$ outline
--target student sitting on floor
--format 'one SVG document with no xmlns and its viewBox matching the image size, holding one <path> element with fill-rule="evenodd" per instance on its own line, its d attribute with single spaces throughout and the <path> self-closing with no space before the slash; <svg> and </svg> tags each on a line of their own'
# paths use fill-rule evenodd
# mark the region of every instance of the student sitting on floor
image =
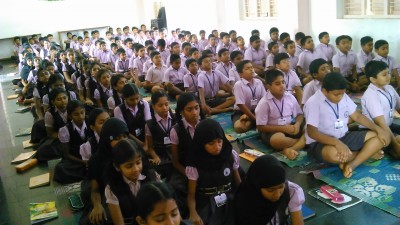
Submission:
<svg viewBox="0 0 400 225">
<path fill-rule="evenodd" d="M 96 224 L 107 223 L 107 221 L 111 221 L 108 210 L 105 210 L 105 198 L 104 193 L 106 182 L 104 178 L 105 172 L 105 166 L 111 162 L 112 158 L 112 150 L 119 142 L 128 138 L 128 127 L 124 122 L 116 118 L 109 118 L 104 124 L 100 134 L 98 149 L 96 153 L 92 155 L 88 163 L 88 174 L 86 178 L 82 183 L 81 188 L 81 194 L 83 202 L 85 206 L 79 224 Z"/>
<path fill-rule="evenodd" d="M 189 58 L 194 58 L 192 59 L 198 60 L 200 56 L 200 54 L 198 48 L 193 47 L 189 49 Z"/>
<path fill-rule="evenodd" d="M 34 116 L 36 120 L 42 120 L 44 115 L 43 106 L 42 100 L 44 95 L 48 94 L 49 90 L 49 86 L 48 84 L 50 76 L 50 74 L 47 70 L 43 69 L 38 69 L 37 82 L 34 88 L 33 93 L 34 100 L 35 104 L 35 107 L 31 110 L 35 110 L 34 112 Z"/>
<path fill-rule="evenodd" d="M 304 120 L 303 113 L 299 105 L 294 96 L 286 91 L 285 81 L 283 73 L 281 71 L 273 69 L 266 72 L 265 76 L 268 90 L 259 102 L 255 110 L 257 129 L 261 136 L 261 139 L 264 144 L 282 152 L 287 157 L 292 160 L 296 158 L 299 150 L 303 148 L 305 143 L 302 124 Z"/>
<path fill-rule="evenodd" d="M 373 157 L 378 159 L 382 157 L 380 152 L 382 148 L 390 145 L 390 138 L 389 134 L 366 117 L 357 111 L 354 102 L 349 98 L 345 92 L 346 88 L 346 81 L 342 74 L 332 72 L 327 74 L 322 83 L 322 90 L 318 90 L 307 102 L 304 106 L 305 117 L 307 122 L 306 135 L 306 141 L 308 154 L 313 158 L 320 162 L 324 161 L 330 163 L 338 164 L 343 173 L 343 176 L 347 178 L 351 177 L 353 172 L 360 164 Z M 367 128 L 373 131 L 352 131 L 348 132 L 348 122 L 349 118 Z"/>
<path fill-rule="evenodd" d="M 114 112 L 114 117 L 118 118 L 126 123 L 129 129 L 129 136 L 136 141 L 142 146 L 144 146 L 145 140 L 145 125 L 147 120 L 151 119 L 150 107 L 147 101 L 141 100 L 140 96 L 139 91 L 135 84 L 131 83 L 127 83 L 123 88 L 122 93 L 124 100 L 119 106 L 115 107 Z"/>
<path fill-rule="evenodd" d="M 246 178 L 241 184 L 235 194 L 234 205 L 235 225 L 247 225 L 286 224 L 290 221 L 292 225 L 303 225 L 304 223 L 301 211 L 302 205 L 305 200 L 303 189 L 298 185 L 287 180 L 285 169 L 279 161 L 273 156 L 267 154 L 256 159 L 250 166 Z"/>
<path fill-rule="evenodd" d="M 187 74 L 185 74 L 183 79 L 184 83 L 185 92 L 190 92 L 198 96 L 198 77 L 200 73 L 198 69 L 198 64 L 196 60 L 192 58 L 189 58 L 185 63 L 188 71 Z"/>
<path fill-rule="evenodd" d="M 177 123 L 173 127 L 170 134 L 171 140 L 171 150 L 172 162 L 174 169 L 170 181 L 171 186 L 174 188 L 177 196 L 177 202 L 181 212 L 185 217 L 188 213 L 186 198 L 187 196 L 187 178 L 185 172 L 188 156 L 193 146 L 193 138 L 195 129 L 200 120 L 204 119 L 204 115 L 201 111 L 201 108 L 198 101 L 193 93 L 183 93 L 177 101 L 177 106 L 175 112 Z"/>
<path fill-rule="evenodd" d="M 219 62 L 220 61 L 215 70 L 220 72 L 228 78 L 229 78 L 229 72 L 234 66 L 234 65 L 230 60 L 230 53 L 227 48 L 223 48 L 218 51 Z"/>
<path fill-rule="evenodd" d="M 118 73 L 122 73 L 126 79 L 130 79 L 131 78 L 131 74 L 129 70 L 129 59 L 127 59 L 127 56 L 125 51 L 123 48 L 119 48 L 117 51 L 117 53 L 119 57 L 117 61 L 115 63 L 115 71 Z"/>
<path fill-rule="evenodd" d="M 365 67 L 365 74 L 371 83 L 365 92 L 361 100 L 363 113 L 366 117 L 374 121 L 377 125 L 390 134 L 391 140 L 389 146 L 391 147 L 385 149 L 388 153 L 397 159 L 400 159 L 400 126 L 394 123 L 393 124 L 395 110 L 400 109 L 400 98 L 398 94 L 390 84 L 390 80 L 391 76 L 389 75 L 387 66 L 384 62 L 378 61 L 370 61 Z"/>
<path fill-rule="evenodd" d="M 336 38 L 336 43 L 338 51 L 333 57 L 332 61 L 333 67 L 333 71 L 340 73 L 346 78 L 348 86 L 349 91 L 357 93 L 365 89 L 368 82 L 365 76 L 358 77 L 356 68 L 357 62 L 357 57 L 355 53 L 351 50 L 351 46 L 349 36 L 345 35 L 342 35 Z"/>
<path fill-rule="evenodd" d="M 298 103 L 301 105 L 301 103 L 303 95 L 302 84 L 295 71 L 291 69 L 290 60 L 289 55 L 286 53 L 278 53 L 274 58 L 274 64 L 277 69 L 281 71 L 284 75 L 285 84 L 286 88 L 286 91 L 292 94 L 296 97 Z"/>
<path fill-rule="evenodd" d="M 68 96 L 67 92 L 63 89 L 57 88 L 51 91 L 49 95 L 49 99 L 51 104 L 49 110 L 45 113 L 44 120 L 46 129 L 47 137 L 43 140 L 41 140 L 41 144 L 37 150 L 36 158 L 40 161 L 47 161 L 56 158 L 60 157 L 59 144 L 58 133 L 59 129 L 67 124 L 67 120 L 68 114 L 67 115 Z"/>
<path fill-rule="evenodd" d="M 78 100 L 74 100 L 69 102 L 67 108 L 68 118 L 69 120 L 66 126 L 60 128 L 58 135 L 61 145 L 60 145 L 62 160 L 56 165 L 53 179 L 58 182 L 62 184 L 67 184 L 77 182 L 83 180 L 86 173 L 87 161 L 82 159 L 79 152 L 81 145 L 86 142 L 88 138 L 93 135 L 87 126 L 85 121 L 86 117 L 84 104 Z"/>
<path fill-rule="evenodd" d="M 236 68 L 241 78 L 233 87 L 233 93 L 235 97 L 235 103 L 234 112 L 231 118 L 234 127 L 234 131 L 238 133 L 243 133 L 248 131 L 256 127 L 256 117 L 254 111 L 257 105 L 261 99 L 266 93 L 263 83 L 258 79 L 254 79 L 255 73 L 251 61 L 247 60 L 239 62 Z"/>
<path fill-rule="evenodd" d="M 112 89 L 112 96 L 108 98 L 107 103 L 108 108 L 109 110 L 108 111 L 111 116 L 114 116 L 114 111 L 115 107 L 120 105 L 123 101 L 122 95 L 123 96 L 122 92 L 123 88 L 127 82 L 127 79 L 121 74 L 116 74 L 112 76 L 110 81 Z"/>
<path fill-rule="evenodd" d="M 57 73 L 53 75 L 50 75 L 48 83 L 49 88 L 49 92 L 54 89 L 56 88 L 60 88 L 65 90 L 67 93 L 68 97 L 70 101 L 75 100 L 77 100 L 77 96 L 76 93 L 66 88 L 64 77 L 61 74 Z M 50 95 L 46 94 L 42 97 L 43 109 L 43 110 L 45 113 L 48 109 L 50 104 L 49 101 L 49 96 Z"/>
<path fill-rule="evenodd" d="M 169 102 L 167 94 L 162 91 L 154 93 L 151 97 L 151 104 L 152 108 L 151 113 L 151 119 L 146 121 L 145 130 L 147 146 L 147 152 L 150 157 L 154 165 L 156 165 L 156 170 L 161 176 L 161 178 L 169 180 L 172 171 L 171 150 L 170 132 L 176 121 L 175 117 L 169 106 Z"/>
<path fill-rule="evenodd" d="M 136 198 L 137 202 L 140 202 L 137 209 L 138 215 L 136 218 L 137 223 L 140 225 L 169 224 L 178 225 L 184 225 L 186 224 L 182 221 L 182 217 L 179 211 L 176 200 L 174 194 L 174 190 L 168 185 L 164 183 L 160 182 L 154 182 L 143 185 L 140 189 L 138 193 Z"/>
<path fill-rule="evenodd" d="M 88 138 L 87 142 L 84 143 L 80 145 L 80 147 L 79 152 L 82 158 L 82 160 L 87 161 L 89 160 L 91 156 L 95 154 L 98 148 L 98 146 L 101 130 L 103 126 L 103 125 L 110 117 L 108 113 L 102 108 L 94 108 L 90 113 L 88 119 L 88 124 L 93 133 L 93 135 Z"/>
<path fill-rule="evenodd" d="M 230 142 L 226 139 L 225 134 L 221 126 L 217 121 L 210 119 L 204 119 L 196 127 L 193 139 L 194 147 L 190 154 L 187 166 L 185 170 L 188 181 L 188 194 L 187 198 L 191 222 L 195 224 L 211 224 L 218 225 L 233 224 L 233 214 L 232 203 L 234 190 L 240 184 L 241 180 L 238 169 L 239 167 L 239 156 L 233 148 Z"/>
<path fill-rule="evenodd" d="M 142 149 L 133 140 L 127 139 L 119 142 L 112 150 L 112 163 L 109 163 L 105 171 L 107 183 L 105 190 L 105 196 L 106 200 L 113 224 L 117 225 L 130 224 L 135 224 L 136 217 L 138 212 L 136 207 L 141 203 L 136 200 L 136 196 L 142 185 L 148 182 L 155 181 L 157 180 L 156 175 L 153 170 L 150 170 L 148 162 Z"/>
<path fill-rule="evenodd" d="M 177 54 L 171 54 L 170 57 L 170 61 L 171 65 L 166 71 L 163 77 L 163 81 L 169 96 L 170 96 L 175 99 L 179 95 L 184 92 L 184 87 L 183 78 L 187 71 L 184 67 L 181 67 L 181 57 Z"/>
<path fill-rule="evenodd" d="M 202 108 L 205 114 L 215 114 L 232 110 L 231 106 L 233 105 L 235 100 L 233 96 L 230 96 L 232 91 L 232 87 L 229 83 L 228 77 L 216 70 L 212 70 L 211 62 L 211 58 L 206 55 L 202 55 L 198 62 L 201 67 L 203 71 L 199 75 L 198 80 L 198 84 L 199 96 Z M 223 91 L 223 94 L 220 90 L 220 87 Z"/>
<path fill-rule="evenodd" d="M 267 70 L 274 69 L 275 67 L 274 59 L 275 57 L 279 52 L 279 46 L 277 42 L 273 41 L 268 44 L 268 47 L 269 53 L 266 59 L 266 64 L 265 66 Z"/>
<path fill-rule="evenodd" d="M 285 50 L 289 56 L 290 62 L 291 67 L 289 68 L 295 71 L 297 70 L 297 64 L 299 59 L 298 56 L 295 55 L 296 50 L 296 46 L 294 41 L 290 40 L 284 43 L 284 46 Z"/>
<path fill-rule="evenodd" d="M 396 67 L 396 61 L 393 57 L 388 55 L 389 53 L 389 45 L 387 41 L 385 40 L 379 40 L 375 42 L 374 47 L 375 51 L 377 55 L 376 56 L 373 60 L 376 61 L 381 61 L 386 63 L 388 67 L 388 74 L 390 75 L 397 80 L 397 88 L 400 88 L 400 77 L 398 77 L 398 71 Z"/>
<path fill-rule="evenodd" d="M 164 65 L 160 53 L 156 51 L 153 51 L 150 55 L 153 64 L 149 69 L 147 72 L 144 83 L 144 87 L 147 92 L 155 93 L 156 92 L 164 89 L 163 83 L 163 79 L 164 75 L 167 70 L 167 66 Z"/>
<path fill-rule="evenodd" d="M 236 51 L 231 52 L 230 55 L 231 62 L 232 62 L 234 66 L 229 70 L 229 78 L 228 76 L 231 85 L 234 86 L 235 83 L 240 80 L 240 77 L 236 67 L 239 63 L 243 61 L 243 53 L 240 51 L 234 50 Z"/>
<path fill-rule="evenodd" d="M 110 82 L 111 76 L 111 72 L 107 69 L 100 69 L 97 73 L 98 86 L 94 91 L 94 99 L 96 100 L 97 106 L 105 109 L 108 110 L 108 106 L 107 101 L 113 94 L 113 90 Z"/>
<path fill-rule="evenodd" d="M 309 66 L 312 61 L 318 58 L 321 58 L 327 60 L 326 57 L 317 52 L 314 48 L 314 44 L 313 40 L 311 36 L 306 36 L 302 38 L 300 42 L 302 51 L 300 55 L 299 54 L 299 59 L 297 65 L 297 70 L 300 75 L 300 78 L 303 84 L 304 85 L 305 85 L 312 80 L 312 76 L 309 73 Z"/>
<path fill-rule="evenodd" d="M 319 58 L 312 61 L 309 68 L 311 74 L 313 78 L 313 80 L 306 85 L 304 86 L 304 90 L 302 100 L 302 106 L 306 103 L 308 99 L 312 96 L 319 90 L 321 90 L 322 82 L 326 74 L 330 73 L 330 67 L 326 60 L 322 59 L 323 58 Z"/>
<path fill-rule="evenodd" d="M 77 80 L 77 87 L 80 101 L 85 102 L 85 104 L 92 106 L 93 102 L 90 95 L 91 89 L 94 93 L 94 91 L 97 87 L 97 83 L 93 77 L 93 75 L 91 72 L 91 67 L 96 68 L 96 70 L 100 69 L 100 68 L 99 64 L 92 63 L 88 60 L 86 59 L 82 61 L 82 65 L 83 73 Z"/>
<path fill-rule="evenodd" d="M 140 44 L 136 44 L 134 47 L 137 54 L 137 56 L 134 60 L 133 63 L 133 67 L 132 67 L 134 75 L 135 83 L 138 87 L 140 87 L 144 84 L 141 83 L 144 82 L 145 78 L 145 74 L 143 71 L 143 67 L 148 58 L 146 55 L 145 47 L 144 46 Z"/>
</svg>

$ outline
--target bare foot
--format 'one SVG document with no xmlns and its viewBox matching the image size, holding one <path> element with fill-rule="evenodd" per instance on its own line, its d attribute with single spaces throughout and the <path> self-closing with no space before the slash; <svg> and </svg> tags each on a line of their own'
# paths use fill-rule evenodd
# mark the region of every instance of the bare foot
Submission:
<svg viewBox="0 0 400 225">
<path fill-rule="evenodd" d="M 349 164 L 339 164 L 339 167 L 342 171 L 344 177 L 349 178 L 352 176 L 353 169 L 352 168 Z"/>
<path fill-rule="evenodd" d="M 375 160 L 379 160 L 383 158 L 384 156 L 384 151 L 382 150 L 381 149 L 378 153 L 374 154 L 371 158 Z"/>
<path fill-rule="evenodd" d="M 298 156 L 298 152 L 296 150 L 288 148 L 285 149 L 281 151 L 283 152 L 280 152 L 288 158 L 288 159 L 293 160 Z"/>
</svg>

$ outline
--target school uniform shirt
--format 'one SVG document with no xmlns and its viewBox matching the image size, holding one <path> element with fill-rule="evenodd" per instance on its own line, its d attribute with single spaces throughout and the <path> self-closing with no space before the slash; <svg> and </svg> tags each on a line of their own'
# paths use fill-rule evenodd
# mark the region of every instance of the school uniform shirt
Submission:
<svg viewBox="0 0 400 225">
<path fill-rule="evenodd" d="M 134 68 L 134 60 L 138 57 L 133 54 L 131 57 L 128 57 L 128 54 L 127 57 L 129 60 L 129 67 L 127 68 L 131 69 Z"/>
<path fill-rule="evenodd" d="M 159 51 L 160 53 L 161 58 L 163 62 L 163 64 L 166 64 L 168 60 L 168 58 L 169 58 L 171 54 L 169 50 L 162 50 L 164 51 Z"/>
<path fill-rule="evenodd" d="M 370 52 L 372 53 L 367 54 L 362 50 L 361 49 L 359 53 L 357 53 L 357 73 L 361 73 L 362 72 L 361 68 L 365 68 L 365 65 L 370 61 L 374 59 L 375 57 L 374 53 Z"/>
<path fill-rule="evenodd" d="M 217 54 L 222 48 L 225 48 L 229 50 L 229 54 L 230 53 L 236 49 L 237 47 L 237 45 L 235 43 L 229 42 L 227 45 L 225 44 L 221 41 L 222 42 L 218 43 L 216 50 Z"/>
<path fill-rule="evenodd" d="M 238 80 L 239 82 L 240 77 L 239 73 L 237 71 L 236 66 L 232 67 L 229 71 L 229 78 L 228 76 L 229 81 L 233 81 L 235 84 Z"/>
<path fill-rule="evenodd" d="M 15 53 L 16 52 L 18 54 L 20 54 L 24 49 L 22 45 L 15 45 L 15 43 L 13 48 Z"/>
<path fill-rule="evenodd" d="M 264 67 L 264 64 L 267 57 L 267 55 L 266 51 L 262 48 L 261 47 L 257 50 L 256 51 L 253 47 L 249 47 L 245 52 L 244 56 L 244 60 L 249 60 L 253 62 L 253 63 Z"/>
<path fill-rule="evenodd" d="M 319 81 L 315 79 L 305 85 L 303 91 L 302 104 L 304 105 L 310 97 L 314 95 L 319 89 L 320 91 L 322 87 L 322 83 Z"/>
<path fill-rule="evenodd" d="M 274 61 L 275 54 L 274 56 L 271 52 L 270 55 L 269 53 L 266 59 L 266 64 L 265 66 L 266 68 L 271 67 L 275 67 L 273 60 Z"/>
<path fill-rule="evenodd" d="M 295 119 L 299 115 L 303 114 L 303 113 L 296 99 L 291 93 L 285 92 L 281 100 L 276 99 L 271 93 L 270 91 L 267 91 L 260 101 L 255 109 L 256 121 L 256 125 L 276 125 L 274 126 L 280 125 L 279 122 L 280 119 L 285 119 L 285 125 L 289 125 L 294 117 Z"/>
<path fill-rule="evenodd" d="M 99 88 L 102 88 L 103 92 L 107 95 L 107 99 L 113 95 L 113 90 L 111 86 L 107 88 L 105 87 L 101 84 L 100 83 Z M 94 99 L 99 100 L 101 99 L 101 95 L 99 90 L 97 89 L 95 90 L 94 91 Z"/>
<path fill-rule="evenodd" d="M 146 75 L 147 75 L 148 70 L 153 66 L 153 63 L 149 57 L 145 63 L 144 62 L 143 69 L 143 74 Z"/>
<path fill-rule="evenodd" d="M 201 51 L 199 43 L 196 43 L 190 42 L 192 48 L 197 48 L 200 53 L 202 50 Z"/>
<path fill-rule="evenodd" d="M 393 116 L 394 112 L 400 105 L 400 98 L 394 88 L 390 85 L 385 85 L 383 90 L 371 83 L 368 87 L 363 96 L 361 100 L 362 109 L 362 113 L 368 118 L 372 120 L 377 117 L 383 115 L 386 123 L 389 127 L 393 122 Z"/>
<path fill-rule="evenodd" d="M 145 121 L 150 120 L 151 118 L 151 116 L 149 104 L 147 101 L 141 101 L 143 102 L 144 110 L 144 117 Z M 126 124 L 126 122 L 124 119 L 123 114 L 120 108 L 121 107 L 116 106 L 114 110 L 114 117 L 119 119 L 125 122 Z M 135 108 L 133 108 L 129 107 L 126 103 L 123 103 L 126 107 L 131 113 L 135 118 L 138 111 L 138 107 L 136 104 Z"/>
<path fill-rule="evenodd" d="M 50 51 L 50 49 L 47 49 L 43 48 L 42 50 L 41 48 L 39 55 L 42 60 L 43 60 L 49 55 Z M 21 62 L 21 59 L 20 60 Z"/>
<path fill-rule="evenodd" d="M 109 55 L 108 54 L 108 59 L 107 61 L 111 64 L 111 68 L 114 68 L 115 70 L 116 63 L 119 58 L 118 54 L 115 54 L 111 51 Z"/>
<path fill-rule="evenodd" d="M 76 81 L 78 91 L 79 90 L 84 90 L 84 87 L 82 85 L 82 81 L 80 80 L 85 79 L 84 84 L 86 81 L 87 79 L 88 81 L 88 76 L 84 74 L 82 74 Z"/>
<path fill-rule="evenodd" d="M 109 61 L 110 56 L 109 56 L 111 52 L 110 50 L 106 50 L 104 51 L 100 50 L 98 54 L 98 58 L 100 62 L 100 63 L 105 64 L 107 64 Z"/>
<path fill-rule="evenodd" d="M 328 59 L 324 56 L 315 51 L 315 50 L 312 52 L 306 49 L 305 48 L 299 56 L 299 59 L 297 65 L 298 66 L 299 66 L 307 73 L 309 73 L 309 67 L 312 61 L 318 58 L 321 58 L 326 60 Z"/>
<path fill-rule="evenodd" d="M 240 104 L 244 105 L 250 110 L 254 110 L 259 102 L 266 93 L 264 85 L 263 85 L 261 80 L 253 78 L 251 83 L 245 79 L 241 78 L 238 82 L 236 82 L 233 88 L 233 93 L 235 97 L 235 102 L 234 109 L 236 110 L 240 110 L 240 108 L 236 105 Z M 252 104 L 252 101 L 256 102 Z"/>
<path fill-rule="evenodd" d="M 169 112 L 168 113 L 167 119 L 165 119 L 161 118 L 155 111 L 154 116 L 155 120 L 156 120 L 158 125 L 166 132 L 164 133 L 170 133 L 171 130 L 173 126 L 172 122 L 172 118 Z M 148 136 L 152 136 L 152 134 L 149 127 L 148 128 L 148 124 L 146 122 L 145 129 L 145 135 Z"/>
<path fill-rule="evenodd" d="M 52 115 L 49 111 L 47 111 L 44 117 L 45 127 L 53 128 L 54 126 L 54 119 Z M 63 120 L 65 124 L 66 122 L 67 124 L 67 120 L 68 116 L 67 111 L 63 112 L 59 111 L 58 108 L 55 108 L 55 113 L 58 113 Z"/>
<path fill-rule="evenodd" d="M 58 133 L 58 137 L 61 143 L 69 143 L 70 141 L 70 136 L 69 131 L 67 126 L 63 126 L 65 127 L 60 128 Z M 81 128 L 79 128 L 72 120 L 72 128 L 78 132 L 79 136 L 83 139 L 85 139 L 86 135 L 85 136 L 85 131 L 87 128 L 86 124 L 84 121 Z"/>
<path fill-rule="evenodd" d="M 197 72 L 197 74 L 193 74 L 188 71 L 186 75 L 185 73 L 183 80 L 184 86 L 184 88 L 187 88 L 190 92 L 197 93 L 198 91 L 198 77 L 200 73 L 201 72 Z"/>
<path fill-rule="evenodd" d="M 115 71 L 121 73 L 129 71 L 129 61 L 130 60 L 126 59 L 124 61 L 120 59 L 117 59 L 115 63 Z"/>
<path fill-rule="evenodd" d="M 185 169 L 185 171 L 186 175 L 189 180 L 197 181 L 199 177 L 199 175 L 198 171 L 196 167 L 188 166 Z M 237 170 L 239 167 L 239 156 L 237 152 L 233 149 L 232 150 L 232 156 L 234 161 L 233 164 L 233 170 Z"/>
<path fill-rule="evenodd" d="M 348 131 L 348 125 L 349 116 L 355 112 L 357 107 L 347 94 L 344 94 L 342 99 L 338 104 L 334 104 L 330 102 L 322 92 L 321 90 L 318 90 L 306 103 L 304 106 L 304 110 L 305 118 L 307 125 L 311 125 L 318 128 L 319 132 L 324 134 L 338 139 L 344 136 Z M 317 141 L 309 137 L 308 132 L 306 127 L 306 144 L 310 144 Z M 343 128 L 339 129 L 335 129 L 335 124 L 339 119 L 343 124 Z"/>
<path fill-rule="evenodd" d="M 295 87 L 302 86 L 301 82 L 297 75 L 295 71 L 291 70 L 289 70 L 286 74 L 285 72 L 280 70 L 284 75 L 285 84 L 286 88 L 286 92 L 287 91 L 291 93 L 294 91 Z"/>
<path fill-rule="evenodd" d="M 209 44 L 208 40 L 206 38 L 204 39 L 200 39 L 198 40 L 200 48 L 202 49 L 200 50 L 198 51 L 202 51 L 206 49 L 206 48 Z"/>
<path fill-rule="evenodd" d="M 326 57 L 328 61 L 332 61 L 333 56 L 336 54 L 336 51 L 334 46 L 330 44 L 326 44 L 320 43 L 315 49 L 318 53 Z"/>
<path fill-rule="evenodd" d="M 89 141 L 86 142 L 80 146 L 80 151 L 79 151 L 82 158 L 82 160 L 89 160 L 91 158 L 92 154 L 92 149 L 91 145 Z M 96 131 L 93 132 L 96 139 L 97 143 L 99 143 L 99 138 L 100 138 Z"/>
<path fill-rule="evenodd" d="M 35 84 L 37 83 L 37 75 L 38 69 L 34 68 L 34 69 L 30 71 L 28 76 L 27 81 L 32 83 Z"/>
<path fill-rule="evenodd" d="M 183 83 L 183 78 L 186 73 L 187 73 L 187 69 L 186 69 L 183 67 L 181 67 L 177 70 L 171 66 L 165 71 L 162 82 L 170 82 L 175 85 L 176 84 L 178 84 Z"/>
<path fill-rule="evenodd" d="M 126 57 L 129 58 L 131 58 L 135 56 L 136 59 L 135 53 L 134 55 L 133 49 L 129 48 L 127 48 L 125 49 L 126 53 Z"/>
<path fill-rule="evenodd" d="M 193 139 L 196 126 L 198 125 L 200 121 L 198 121 L 194 127 L 187 122 L 185 118 L 182 119 L 182 120 L 184 127 L 187 130 L 190 135 L 192 139 Z M 171 130 L 170 134 L 170 138 L 171 144 L 178 145 L 179 145 L 179 138 L 176 129 L 173 127 Z"/>
<path fill-rule="evenodd" d="M 67 62 L 69 66 L 71 66 L 76 72 L 76 62 L 74 63 L 72 63 L 69 61 Z M 68 70 L 65 64 L 66 63 L 62 63 L 62 71 L 64 72 L 68 72 Z"/>
<path fill-rule="evenodd" d="M 91 46 L 86 44 L 83 44 L 82 49 L 82 53 L 89 55 L 90 55 L 90 52 Z"/>
<path fill-rule="evenodd" d="M 287 53 L 286 48 L 285 50 L 284 45 L 280 45 L 279 48 L 279 53 Z"/>
<path fill-rule="evenodd" d="M 378 55 L 372 60 L 377 61 L 385 62 L 388 66 L 388 72 L 390 75 L 395 67 L 395 63 L 396 63 L 394 58 L 390 56 L 388 56 L 385 58 L 379 55 Z"/>
<path fill-rule="evenodd" d="M 48 94 L 45 94 L 42 99 L 42 105 L 45 106 L 49 106 L 49 99 Z M 69 91 L 69 101 L 76 100 L 78 100 L 75 92 L 71 91 Z M 35 91 L 34 92 L 34 97 L 40 96 L 39 97 L 41 96 L 39 94 L 38 91 L 36 96 Z M 49 93 L 51 90 L 50 88 Z"/>
<path fill-rule="evenodd" d="M 333 56 L 332 61 L 332 63 L 334 68 L 339 68 L 342 75 L 346 77 L 351 76 L 352 76 L 352 69 L 354 65 L 357 65 L 357 56 L 353 53 L 355 52 L 350 51 L 346 54 L 342 53 L 340 50 Z"/>
<path fill-rule="evenodd" d="M 181 67 L 185 68 L 185 64 L 186 60 L 190 57 L 183 55 L 185 54 L 180 54 L 181 62 Z"/>
<path fill-rule="evenodd" d="M 99 58 L 99 53 L 102 51 L 96 47 L 94 47 L 92 51 L 92 56 L 95 58 Z"/>
<path fill-rule="evenodd" d="M 226 84 L 229 81 L 227 77 L 219 71 L 218 70 L 208 72 L 204 71 L 200 72 L 200 73 L 198 77 L 198 88 L 203 88 L 204 92 L 204 96 L 206 99 L 215 97 L 216 96 L 219 89 L 220 85 Z"/>
<path fill-rule="evenodd" d="M 122 176 L 125 183 L 127 183 L 131 192 L 134 196 L 136 196 L 141 186 L 141 181 L 145 180 L 146 178 L 147 177 L 142 174 L 140 174 L 138 180 L 135 182 L 133 182 L 129 180 L 124 176 Z M 111 190 L 111 189 L 109 185 L 106 185 L 105 189 L 105 193 L 106 203 L 114 205 L 119 205 L 119 201 L 117 197 Z"/>
<path fill-rule="evenodd" d="M 231 62 L 229 61 L 227 66 L 226 64 L 222 62 L 218 63 L 218 64 L 215 70 L 218 71 L 219 71 L 223 74 L 228 78 L 229 78 L 229 70 L 234 67 L 236 66 Z"/>
<path fill-rule="evenodd" d="M 160 67 L 155 66 L 157 65 L 152 65 L 148 70 L 146 75 L 145 80 L 150 82 L 151 83 L 155 84 L 159 84 L 163 82 L 163 79 L 165 72 L 166 74 L 167 68 L 168 70 L 167 66 L 163 65 Z"/>
<path fill-rule="evenodd" d="M 294 55 L 292 57 L 289 53 L 288 56 L 289 54 L 290 65 L 292 70 L 296 71 L 297 67 L 298 60 L 299 60 L 298 56 Z"/>
<path fill-rule="evenodd" d="M 205 48 L 205 50 L 211 50 L 215 57 L 217 53 L 217 52 L 216 48 L 217 50 L 217 46 L 211 46 L 209 43 Z"/>
<path fill-rule="evenodd" d="M 301 46 L 296 43 L 296 45 L 295 56 L 299 57 L 300 55 L 304 50 Z"/>
<path fill-rule="evenodd" d="M 131 68 L 139 70 L 138 71 L 138 76 L 143 76 L 146 74 L 143 71 L 143 67 L 148 58 L 146 56 L 142 57 L 138 56 L 133 62 L 133 67 Z"/>
<path fill-rule="evenodd" d="M 109 97 L 107 101 L 108 109 L 113 110 L 114 112 L 115 106 L 116 108 L 114 97 L 112 96 L 110 97 Z M 123 94 L 118 93 L 119 98 L 121 103 L 123 102 L 122 95 Z"/>
<path fill-rule="evenodd" d="M 239 47 L 236 48 L 232 51 L 239 51 L 244 55 L 246 50 L 248 49 L 245 47 L 242 49 Z"/>
<path fill-rule="evenodd" d="M 71 39 L 70 46 L 70 47 L 68 48 L 75 49 L 75 47 L 78 42 L 72 41 Z"/>
</svg>

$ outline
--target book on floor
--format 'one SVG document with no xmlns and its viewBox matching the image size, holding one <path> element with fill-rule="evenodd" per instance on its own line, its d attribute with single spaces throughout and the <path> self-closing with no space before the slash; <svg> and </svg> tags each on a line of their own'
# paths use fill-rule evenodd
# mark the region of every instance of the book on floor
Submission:
<svg viewBox="0 0 400 225">
<path fill-rule="evenodd" d="M 12 164 L 20 163 L 25 161 L 33 157 L 36 153 L 36 151 L 29 151 L 31 152 L 27 152 L 19 154 L 16 158 L 11 161 Z"/>
<path fill-rule="evenodd" d="M 23 141 L 22 145 L 23 143 L 23 148 L 26 149 L 31 148 L 39 144 L 37 143 L 32 143 L 31 144 L 30 139 L 24 141 Z"/>
<path fill-rule="evenodd" d="M 50 184 L 50 173 L 46 173 L 38 176 L 32 177 L 31 176 L 29 184 L 29 188 L 32 188 L 44 186 Z"/>
<path fill-rule="evenodd" d="M 16 134 L 15 137 L 27 136 L 31 134 L 31 128 L 20 128 Z"/>
<path fill-rule="evenodd" d="M 339 211 L 343 210 L 350 207 L 362 202 L 362 200 L 356 197 L 342 191 L 343 190 L 335 189 L 338 190 L 344 197 L 344 201 L 342 202 L 336 202 L 332 200 L 325 194 L 320 190 L 320 187 L 319 187 L 309 191 L 308 194 L 330 206 L 334 208 Z"/>
<path fill-rule="evenodd" d="M 312 217 L 316 215 L 315 212 L 315 211 L 304 205 L 302 205 L 302 215 L 304 220 L 305 220 Z"/>
<path fill-rule="evenodd" d="M 16 113 L 23 113 L 27 112 L 31 110 L 31 106 L 27 106 L 19 108 L 16 110 Z"/>
<path fill-rule="evenodd" d="M 32 159 L 29 159 L 22 163 L 15 166 L 17 172 L 22 172 L 29 169 L 30 168 L 31 168 L 36 165 L 37 165 L 38 161 L 38 160 L 34 158 L 30 158 Z"/>
<path fill-rule="evenodd" d="M 38 223 L 58 217 L 58 213 L 56 207 L 55 202 L 46 202 L 42 203 L 30 203 L 30 219 L 32 224 L 34 224 Z"/>
<path fill-rule="evenodd" d="M 17 99 L 19 96 L 18 94 L 14 94 L 7 96 L 7 100 Z"/>
</svg>

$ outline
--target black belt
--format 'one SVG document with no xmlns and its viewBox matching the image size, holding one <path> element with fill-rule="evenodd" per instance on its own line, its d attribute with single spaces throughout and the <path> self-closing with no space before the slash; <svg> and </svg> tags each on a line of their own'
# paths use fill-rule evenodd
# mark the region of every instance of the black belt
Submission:
<svg viewBox="0 0 400 225">
<path fill-rule="evenodd" d="M 228 183 L 228 184 L 216 187 L 204 188 L 198 188 L 199 193 L 205 195 L 214 195 L 227 192 L 231 190 L 231 183 Z"/>
</svg>

